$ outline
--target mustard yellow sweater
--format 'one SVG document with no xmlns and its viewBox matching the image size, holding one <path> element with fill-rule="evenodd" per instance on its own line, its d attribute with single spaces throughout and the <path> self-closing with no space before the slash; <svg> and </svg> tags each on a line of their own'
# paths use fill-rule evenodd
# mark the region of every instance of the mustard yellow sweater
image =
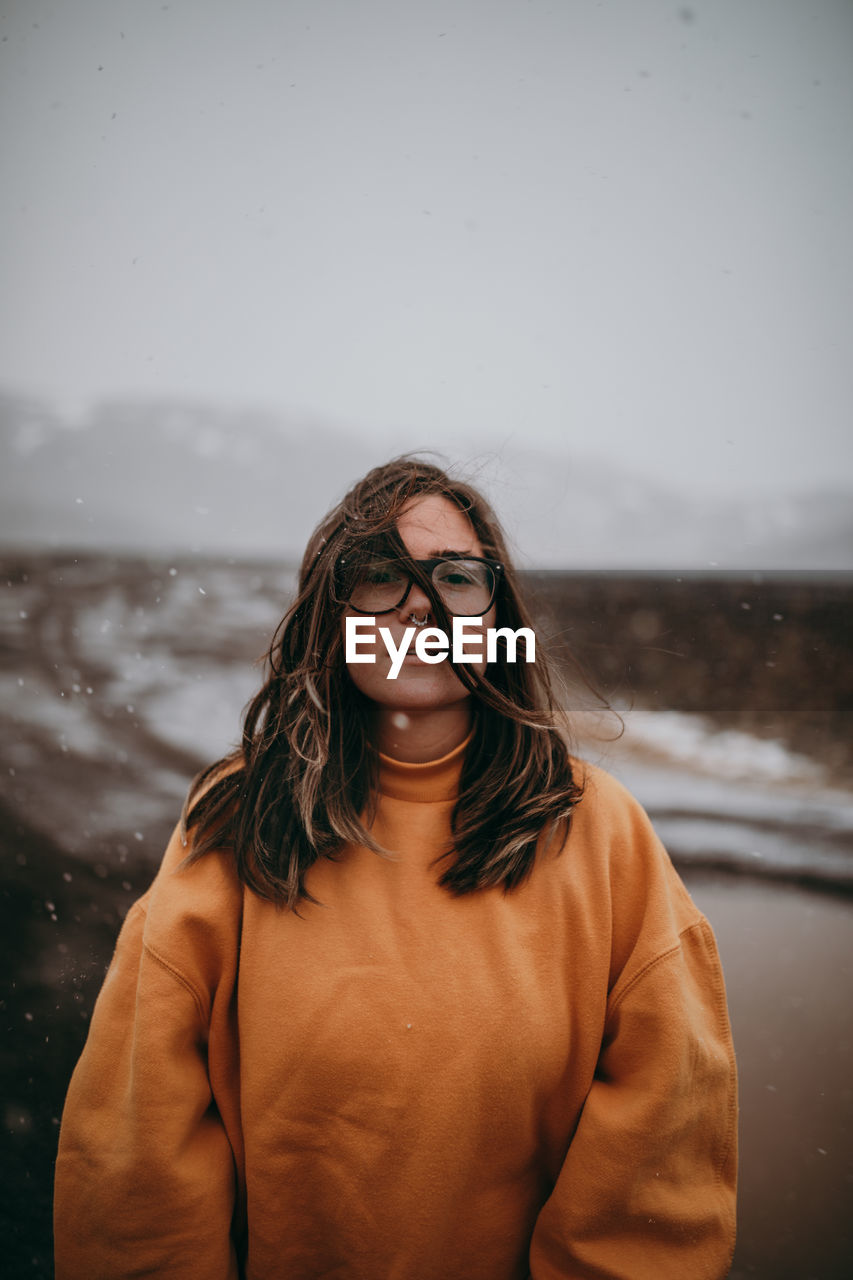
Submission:
<svg viewBox="0 0 853 1280">
<path fill-rule="evenodd" d="M 384 761 L 375 833 L 394 860 L 354 847 L 314 868 L 307 884 L 320 904 L 286 914 L 240 886 L 229 856 L 212 854 L 181 870 L 186 851 L 176 831 L 153 885 L 126 918 L 65 1105 L 57 1166 L 55 1211 L 57 1280 L 113 1280 L 139 1276 L 194 1280 L 527 1280 L 717 1280 L 726 1274 L 733 1249 L 736 1157 L 736 1080 L 722 976 L 710 927 L 693 904 L 638 803 L 607 773 L 582 765 L 586 786 L 564 851 L 542 859 L 522 888 L 453 898 L 437 885 L 432 859 L 445 847 L 462 758 L 459 750 L 426 766 Z"/>
</svg>

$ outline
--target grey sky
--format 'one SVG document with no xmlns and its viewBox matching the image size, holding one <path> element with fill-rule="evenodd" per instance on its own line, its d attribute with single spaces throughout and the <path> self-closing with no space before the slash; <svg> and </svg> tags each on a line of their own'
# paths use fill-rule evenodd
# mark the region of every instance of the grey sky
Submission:
<svg viewBox="0 0 853 1280">
<path fill-rule="evenodd" d="M 853 5 L 847 0 L 708 0 L 702 3 L 558 0 L 290 0 L 131 2 L 119 0 L 1 0 L 0 37 L 2 327 L 0 331 L 0 383 L 72 402 L 110 394 L 173 395 L 302 412 L 402 448 L 487 441 L 496 450 L 527 440 L 608 459 L 690 489 L 781 489 L 821 483 L 853 488 L 853 252 Z"/>
</svg>

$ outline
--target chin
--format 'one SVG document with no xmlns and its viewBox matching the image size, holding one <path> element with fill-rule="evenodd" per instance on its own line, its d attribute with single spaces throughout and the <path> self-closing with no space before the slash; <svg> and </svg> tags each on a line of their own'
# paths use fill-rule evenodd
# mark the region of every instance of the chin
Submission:
<svg viewBox="0 0 853 1280">
<path fill-rule="evenodd" d="M 360 666 L 356 676 L 350 668 L 350 675 L 357 688 L 373 702 L 382 707 L 404 710 L 422 710 L 437 709 L 466 701 L 470 696 L 470 692 L 461 682 L 449 666 L 442 664 L 441 668 L 416 666 L 412 664 L 405 664 L 394 681 L 372 668 Z"/>
</svg>

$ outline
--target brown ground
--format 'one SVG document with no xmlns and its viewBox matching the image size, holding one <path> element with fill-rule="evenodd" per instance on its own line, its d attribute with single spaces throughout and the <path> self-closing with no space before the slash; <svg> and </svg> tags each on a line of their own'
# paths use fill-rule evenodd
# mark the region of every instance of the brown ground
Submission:
<svg viewBox="0 0 853 1280">
<path fill-rule="evenodd" d="M 11 567 L 8 580 L 16 620 L 26 587 L 26 619 L 8 628 L 0 647 L 0 670 L 40 681 L 46 698 L 92 684 L 91 717 L 100 745 L 94 755 L 60 746 L 53 731 L 16 713 L 2 721 L 5 741 L 0 791 L 0 934 L 4 963 L 0 1052 L 5 1110 L 0 1157 L 5 1276 L 45 1279 L 51 1275 L 50 1202 L 52 1166 L 64 1093 L 121 920 L 129 904 L 147 886 L 177 814 L 179 789 L 205 758 L 156 740 L 125 706 L 97 696 L 114 675 L 118 659 L 162 649 L 182 662 L 250 663 L 264 645 L 258 606 L 269 596 L 271 618 L 277 618 L 281 576 L 267 566 L 221 567 L 222 606 L 211 624 L 213 581 L 203 564 L 180 565 L 181 583 L 194 573 L 208 595 L 192 586 L 169 613 L 153 613 L 154 600 L 169 589 L 168 566 L 144 561 L 71 564 L 32 557 Z M 689 872 L 689 886 L 717 931 L 727 980 L 741 1084 L 741 1227 L 733 1280 L 840 1280 L 853 1273 L 853 1245 L 849 1209 L 853 1187 L 853 899 L 764 881 Z M 759 733 L 775 732 L 828 764 L 836 781 L 849 780 L 853 754 L 848 728 L 853 704 L 853 593 L 849 582 L 680 583 L 671 575 L 656 581 L 637 575 L 549 575 L 537 584 L 554 608 L 553 630 L 566 632 L 595 683 L 647 706 L 696 711 Z M 87 650 L 80 637 L 79 613 L 121 595 L 125 628 L 112 650 Z M 234 604 L 250 597 L 255 610 L 251 627 Z"/>
</svg>

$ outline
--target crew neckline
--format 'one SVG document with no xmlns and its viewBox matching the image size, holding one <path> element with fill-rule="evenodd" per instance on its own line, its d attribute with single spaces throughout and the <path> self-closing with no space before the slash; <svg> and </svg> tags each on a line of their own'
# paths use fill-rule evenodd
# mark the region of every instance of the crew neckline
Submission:
<svg viewBox="0 0 853 1280">
<path fill-rule="evenodd" d="M 458 793 L 458 786 L 466 751 L 473 737 L 473 731 L 450 752 L 435 760 L 423 762 L 403 762 L 379 752 L 379 790 L 382 795 L 395 799 L 426 803 L 455 799 Z"/>
</svg>

